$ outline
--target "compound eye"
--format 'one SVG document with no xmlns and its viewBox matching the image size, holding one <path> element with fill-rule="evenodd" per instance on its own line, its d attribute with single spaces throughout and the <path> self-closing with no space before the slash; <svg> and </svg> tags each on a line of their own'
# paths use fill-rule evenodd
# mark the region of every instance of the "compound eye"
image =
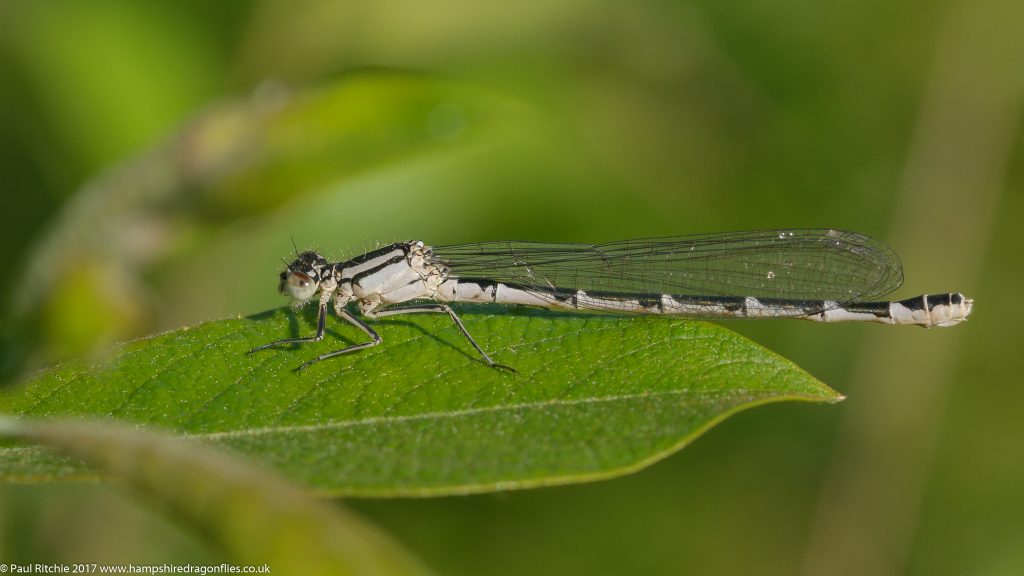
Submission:
<svg viewBox="0 0 1024 576">
<path fill-rule="evenodd" d="M 317 283 L 310 277 L 299 272 L 289 271 L 287 275 L 286 286 L 289 293 L 295 300 L 305 301 L 312 297 L 317 288 Z"/>
</svg>

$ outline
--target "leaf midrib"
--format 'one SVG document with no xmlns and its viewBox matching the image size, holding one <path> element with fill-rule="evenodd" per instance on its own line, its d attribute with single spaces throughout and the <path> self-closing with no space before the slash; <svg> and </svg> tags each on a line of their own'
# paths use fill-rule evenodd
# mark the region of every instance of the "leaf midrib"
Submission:
<svg viewBox="0 0 1024 576">
<path fill-rule="evenodd" d="M 314 432 L 364 426 L 435 419 L 450 419 L 489 413 L 499 413 L 530 409 L 610 403 L 644 398 L 680 396 L 690 396 L 708 398 L 742 397 L 751 400 L 757 398 L 756 392 L 746 388 L 739 388 L 717 392 L 682 390 L 670 390 L 647 392 L 640 394 L 625 394 L 590 398 L 568 399 L 557 399 L 437 412 L 427 412 L 419 414 L 388 416 L 381 416 L 313 424 L 274 426 L 203 433 L 187 433 L 184 437 L 212 440 L 295 432 Z M 814 401 L 821 399 L 812 395 L 794 395 L 778 398 L 785 399 Z"/>
</svg>

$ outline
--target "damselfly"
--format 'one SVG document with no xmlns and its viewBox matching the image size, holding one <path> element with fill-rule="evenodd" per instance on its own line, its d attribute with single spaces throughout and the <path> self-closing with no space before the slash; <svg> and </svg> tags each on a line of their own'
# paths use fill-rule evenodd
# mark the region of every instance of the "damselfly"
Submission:
<svg viewBox="0 0 1024 576">
<path fill-rule="evenodd" d="M 893 250 L 881 242 L 861 234 L 829 229 L 794 229 L 635 239 L 601 244 L 574 244 L 516 241 L 500 241 L 431 247 L 418 240 L 393 244 L 342 262 L 330 263 L 317 252 L 303 252 L 280 273 L 279 290 L 302 304 L 319 293 L 318 325 L 314 336 L 283 339 L 255 348 L 251 352 L 280 345 L 323 340 L 330 299 L 338 316 L 363 331 L 371 340 L 319 355 L 301 365 L 300 369 L 325 359 L 375 346 L 383 340 L 374 329 L 347 310 L 347 304 L 355 302 L 363 316 L 372 319 L 401 314 L 446 313 L 490 367 L 510 369 L 494 361 L 475 341 L 448 302 L 512 304 L 583 312 L 660 315 L 691 318 L 794 318 L 823 322 L 875 322 L 900 325 L 951 326 L 967 318 L 974 302 L 958 293 L 919 296 L 899 301 L 873 301 L 898 288 L 903 280 L 901 262 Z M 392 306 L 411 301 L 434 301 L 405 307 Z"/>
</svg>

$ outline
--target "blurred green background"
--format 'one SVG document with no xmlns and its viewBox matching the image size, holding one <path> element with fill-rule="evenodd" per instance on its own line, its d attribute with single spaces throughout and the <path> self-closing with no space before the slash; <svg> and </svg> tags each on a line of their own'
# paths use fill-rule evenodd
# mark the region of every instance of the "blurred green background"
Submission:
<svg viewBox="0 0 1024 576">
<path fill-rule="evenodd" d="M 838 226 L 886 239 L 904 259 L 906 282 L 896 296 L 960 290 L 977 299 L 971 322 L 948 331 L 782 322 L 728 324 L 789 358 L 850 398 L 837 406 L 777 405 L 737 415 L 670 459 L 630 477 L 587 485 L 468 497 L 350 503 L 444 574 L 1024 574 L 1024 396 L 1019 359 L 1024 337 L 1020 223 L 1024 214 L 1021 114 L 1024 96 L 1024 4 L 1007 0 L 811 2 L 586 2 L 579 0 L 496 2 L 192 2 L 0 2 L 0 264 L 7 273 L 0 289 L 4 379 L 117 341 L 215 318 L 253 313 L 284 304 L 275 291 L 279 259 L 292 253 L 291 240 L 339 259 L 385 242 L 417 238 L 433 244 L 508 238 L 585 241 L 756 228 Z M 0 486 L 0 562 L 220 562 L 216 552 L 113 486 Z"/>
</svg>

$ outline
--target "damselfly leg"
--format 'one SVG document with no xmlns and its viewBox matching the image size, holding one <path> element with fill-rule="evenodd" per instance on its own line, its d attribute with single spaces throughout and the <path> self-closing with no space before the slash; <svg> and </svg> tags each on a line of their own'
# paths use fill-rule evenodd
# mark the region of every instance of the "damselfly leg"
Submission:
<svg viewBox="0 0 1024 576">
<path fill-rule="evenodd" d="M 248 351 L 249 354 L 262 350 L 282 345 L 297 343 L 318 342 L 322 340 L 324 336 L 325 330 L 327 311 L 326 304 L 320 304 L 318 314 L 317 330 L 314 336 L 283 339 L 275 341 L 259 346 Z"/>
<path fill-rule="evenodd" d="M 461 320 L 449 306 L 437 304 L 381 310 L 367 315 L 373 319 L 404 314 L 431 313 L 448 314 L 464 336 L 490 367 L 518 373 L 514 368 L 495 362 L 478 344 L 469 333 Z M 382 337 L 368 325 L 343 307 L 338 307 L 336 311 L 340 317 L 361 330 L 372 340 L 322 354 L 298 366 L 295 370 L 300 371 L 317 362 L 345 354 L 376 346 L 383 341 Z M 319 342 L 324 337 L 327 312 L 326 305 L 319 306 L 317 329 L 315 336 L 281 339 L 249 350 L 249 354 L 265 349 L 282 345 L 298 343 Z"/>
<path fill-rule="evenodd" d="M 375 346 L 381 343 L 382 339 L 377 332 L 362 321 L 343 308 L 338 308 L 337 312 L 339 316 L 351 324 L 357 327 L 370 337 L 371 341 L 359 344 L 352 345 L 345 348 L 322 354 L 298 366 L 295 370 L 300 371 L 313 364 L 323 360 Z"/>
<path fill-rule="evenodd" d="M 514 368 L 495 362 L 482 348 L 469 333 L 462 321 L 451 308 L 451 307 L 445 304 L 432 304 L 426 305 L 415 306 L 381 310 L 374 313 L 369 317 L 376 318 L 406 314 L 431 313 L 448 314 L 463 335 L 480 355 L 489 366 L 493 368 L 506 370 L 515 373 L 519 373 Z"/>
</svg>

